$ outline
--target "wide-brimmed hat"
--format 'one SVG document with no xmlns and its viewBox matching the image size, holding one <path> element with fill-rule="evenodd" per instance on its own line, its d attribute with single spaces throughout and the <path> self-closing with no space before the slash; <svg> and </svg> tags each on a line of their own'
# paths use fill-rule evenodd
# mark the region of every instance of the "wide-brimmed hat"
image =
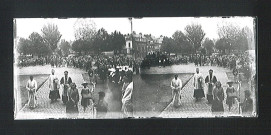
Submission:
<svg viewBox="0 0 271 135">
<path fill-rule="evenodd" d="M 230 80 L 226 83 L 229 84 L 233 84 L 235 82 L 231 80 Z"/>
<path fill-rule="evenodd" d="M 87 85 L 89 83 L 85 81 L 80 85 Z"/>
</svg>

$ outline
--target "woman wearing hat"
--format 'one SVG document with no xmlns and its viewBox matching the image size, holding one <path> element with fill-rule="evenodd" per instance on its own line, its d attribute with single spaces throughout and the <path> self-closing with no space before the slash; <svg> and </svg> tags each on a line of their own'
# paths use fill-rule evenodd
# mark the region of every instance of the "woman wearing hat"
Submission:
<svg viewBox="0 0 271 135">
<path fill-rule="evenodd" d="M 84 108 L 84 113 L 88 105 L 90 105 L 90 99 L 92 99 L 92 93 L 88 87 L 86 86 L 89 84 L 85 81 L 81 84 L 83 85 L 83 89 L 81 91 L 82 100 L 81 98 L 81 104 Z"/>
<path fill-rule="evenodd" d="M 79 113 L 78 109 L 79 95 L 78 88 L 77 90 L 76 85 L 75 83 L 71 83 L 70 86 L 71 87 L 68 92 L 68 101 L 66 105 L 66 113 L 71 114 L 77 114 Z"/>
<path fill-rule="evenodd" d="M 228 81 L 230 82 L 226 82 L 228 83 L 228 88 L 227 86 L 226 92 L 227 98 L 226 99 L 226 103 L 229 107 L 229 112 L 231 108 L 234 103 L 235 100 L 234 100 L 236 97 L 235 93 L 236 91 L 232 84 L 233 84 L 233 81 Z"/>
<path fill-rule="evenodd" d="M 221 86 L 221 82 L 219 81 L 217 82 L 216 83 L 216 87 L 213 91 L 214 100 L 213 100 L 211 109 L 214 114 L 214 112 L 218 112 L 222 113 L 221 112 L 223 113 L 224 111 L 223 104 L 224 96 L 224 92 L 222 87 Z"/>
</svg>

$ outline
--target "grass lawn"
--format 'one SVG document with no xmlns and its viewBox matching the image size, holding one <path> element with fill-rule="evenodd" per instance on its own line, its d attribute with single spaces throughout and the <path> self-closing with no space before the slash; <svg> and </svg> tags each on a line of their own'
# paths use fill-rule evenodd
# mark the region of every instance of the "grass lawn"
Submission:
<svg viewBox="0 0 271 135">
<path fill-rule="evenodd" d="M 20 99 L 19 99 L 21 104 L 20 104 L 18 109 L 21 109 L 28 101 L 28 93 L 26 89 L 26 84 L 29 79 L 29 76 L 31 75 L 19 75 L 18 74 L 17 79 L 19 83 L 17 84 L 17 88 L 20 88 L 17 90 L 20 90 Z M 36 80 L 37 81 L 38 89 L 40 88 L 42 84 L 46 81 L 49 76 L 49 74 L 41 74 L 39 75 L 33 75 L 34 80 Z"/>
<path fill-rule="evenodd" d="M 134 83 L 133 99 L 134 107 L 134 113 L 136 116 L 149 117 L 154 117 L 158 116 L 171 101 L 172 92 L 170 87 L 170 83 L 172 79 L 173 79 L 175 74 L 146 74 L 142 75 L 137 75 L 133 77 Z M 193 73 L 180 73 L 182 74 L 178 74 L 180 79 L 182 80 L 183 86 L 190 80 L 193 75 Z"/>
</svg>

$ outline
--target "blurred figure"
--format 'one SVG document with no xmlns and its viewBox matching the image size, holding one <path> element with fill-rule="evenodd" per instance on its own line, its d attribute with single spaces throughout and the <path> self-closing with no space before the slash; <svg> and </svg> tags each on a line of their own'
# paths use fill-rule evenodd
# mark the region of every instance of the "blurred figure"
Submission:
<svg viewBox="0 0 271 135">
<path fill-rule="evenodd" d="M 133 82 L 128 79 L 125 79 L 126 83 L 129 83 L 124 92 L 123 91 L 122 102 L 122 109 L 121 109 L 124 115 L 124 117 L 133 117 L 133 105 L 132 100 L 133 86 Z"/>
<path fill-rule="evenodd" d="M 29 105 L 30 109 L 34 109 L 35 108 L 37 104 L 36 103 L 36 99 L 37 101 L 36 96 L 37 84 L 36 80 L 33 79 L 33 76 L 30 76 L 30 80 L 28 80 L 26 87 L 26 88 L 28 91 L 28 107 Z"/>
<path fill-rule="evenodd" d="M 177 73 L 174 78 L 175 79 L 172 79 L 171 83 L 172 95 L 173 103 L 174 107 L 179 107 L 181 103 L 180 102 L 181 97 L 180 92 L 180 91 L 182 87 L 182 81 L 179 79 Z"/>
<path fill-rule="evenodd" d="M 242 114 L 247 115 L 251 115 L 253 110 L 253 101 L 251 97 L 251 92 L 249 90 L 245 90 L 244 92 L 245 94 L 245 98 L 243 102 L 243 103 L 240 104 L 240 105 L 242 108 Z"/>
<path fill-rule="evenodd" d="M 98 93 L 99 95 L 99 99 L 97 104 L 95 104 L 95 105 L 97 112 L 97 118 L 105 118 L 106 114 L 108 110 L 108 103 L 104 100 L 105 94 L 104 92 L 100 92 Z"/>
</svg>

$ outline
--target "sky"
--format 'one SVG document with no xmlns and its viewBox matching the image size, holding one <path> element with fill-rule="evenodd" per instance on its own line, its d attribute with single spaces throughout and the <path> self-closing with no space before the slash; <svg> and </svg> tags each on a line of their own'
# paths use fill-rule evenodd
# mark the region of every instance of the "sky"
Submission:
<svg viewBox="0 0 271 135">
<path fill-rule="evenodd" d="M 171 37 L 176 30 L 180 30 L 185 33 L 184 27 L 193 23 L 202 25 L 202 28 L 206 34 L 205 38 L 206 37 L 213 39 L 218 39 L 217 29 L 217 25 L 220 25 L 226 22 L 235 24 L 240 26 L 241 28 L 246 26 L 253 30 L 253 17 L 233 17 L 229 18 L 213 17 L 202 17 L 198 18 L 190 17 L 145 17 L 147 18 L 135 19 L 133 17 L 133 29 L 136 33 L 149 34 L 154 35 L 152 36 L 158 37 L 161 35 Z M 62 39 L 69 41 L 74 41 L 74 30 L 73 26 L 77 19 L 77 18 L 60 19 L 54 18 L 16 18 L 17 28 L 17 36 L 19 37 L 28 38 L 32 32 L 37 32 L 41 34 L 42 27 L 48 23 L 53 23 L 57 25 L 59 30 L 62 35 Z M 131 32 L 131 28 L 130 21 L 126 18 L 89 18 L 96 23 L 96 29 L 104 28 L 108 33 L 110 33 L 116 30 L 121 32 L 123 34 L 127 34 Z"/>
</svg>

